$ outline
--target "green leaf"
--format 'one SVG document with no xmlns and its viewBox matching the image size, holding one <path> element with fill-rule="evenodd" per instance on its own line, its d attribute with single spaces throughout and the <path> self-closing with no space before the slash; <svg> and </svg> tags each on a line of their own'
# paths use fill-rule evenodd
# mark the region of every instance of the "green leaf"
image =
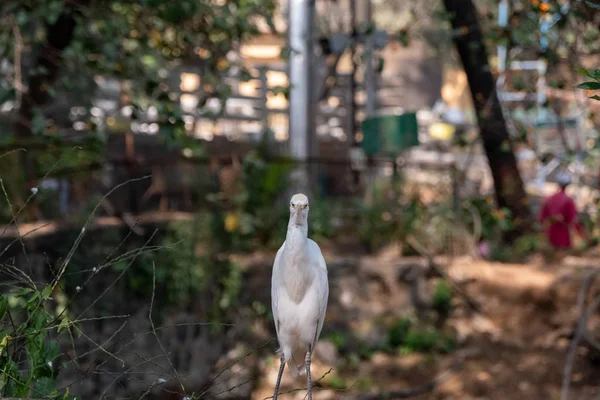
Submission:
<svg viewBox="0 0 600 400">
<path fill-rule="evenodd" d="M 584 82 L 575 86 L 575 88 L 590 90 L 596 90 L 600 89 L 600 82 Z"/>
<path fill-rule="evenodd" d="M 37 331 L 43 329 L 47 322 L 45 313 L 43 308 L 41 307 L 37 307 L 37 309 L 31 310 L 35 313 L 31 316 L 32 324 L 32 328 Z"/>
<path fill-rule="evenodd" d="M 52 293 L 52 286 L 49 285 L 43 288 L 41 295 L 44 300 L 50 299 L 50 297 Z"/>
<path fill-rule="evenodd" d="M 55 340 L 48 340 L 44 345 L 44 356 L 46 361 L 53 361 L 57 358 L 60 353 L 60 348 L 58 342 Z"/>
<path fill-rule="evenodd" d="M 24 383 L 21 375 L 18 370 L 17 364 L 10 358 L 8 358 L 0 371 L 0 389 L 2 389 L 2 394 L 6 396 L 15 397 L 24 397 L 20 394 L 23 393 L 27 396 L 27 387 Z"/>
<path fill-rule="evenodd" d="M 12 338 L 9 334 L 9 332 L 7 331 L 3 331 L 1 336 L 0 345 L 0 356 L 3 353 L 5 348 L 7 348 L 8 344 Z M 0 386 L 1 388 L 1 384 Z"/>
<path fill-rule="evenodd" d="M 600 96 L 596 95 L 595 95 L 588 98 L 596 100 L 600 101 Z"/>
<path fill-rule="evenodd" d="M 60 333 L 61 331 L 69 328 L 70 324 L 69 318 L 66 316 L 64 316 L 61 321 L 57 328 L 57 332 Z"/>
<path fill-rule="evenodd" d="M 33 389 L 32 397 L 37 398 L 42 398 L 49 397 L 54 395 L 56 390 L 56 384 L 55 380 L 47 377 L 42 377 L 44 378 L 37 379 Z"/>
<path fill-rule="evenodd" d="M 596 9 L 600 9 L 600 3 L 593 3 L 590 1 L 585 1 L 586 5 L 592 8 Z"/>
<path fill-rule="evenodd" d="M 592 74 L 587 70 L 583 68 L 579 68 L 575 69 L 575 72 L 580 74 L 584 76 L 586 76 L 592 78 Z"/>
</svg>

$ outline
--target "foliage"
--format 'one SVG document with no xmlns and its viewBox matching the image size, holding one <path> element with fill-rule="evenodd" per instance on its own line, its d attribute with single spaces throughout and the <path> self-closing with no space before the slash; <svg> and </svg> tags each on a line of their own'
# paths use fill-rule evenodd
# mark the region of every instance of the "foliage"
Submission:
<svg viewBox="0 0 600 400">
<path fill-rule="evenodd" d="M 358 206 L 359 212 L 359 221 L 357 232 L 357 236 L 366 248 L 371 251 L 375 250 L 379 248 L 393 240 L 393 236 L 396 227 L 389 209 L 384 202 L 377 201 L 370 205 L 359 202 Z"/>
<path fill-rule="evenodd" d="M 273 245 L 285 235 L 288 209 L 287 202 L 283 200 L 283 195 L 286 191 L 293 165 L 290 161 L 272 162 L 269 151 L 270 133 L 266 132 L 263 136 L 263 141 L 259 147 L 244 157 L 234 193 L 226 193 L 222 192 L 209 194 L 207 198 L 213 207 L 212 212 L 220 214 L 223 224 L 223 229 L 219 232 L 215 232 L 225 249 L 248 250 L 257 245 Z"/>
<path fill-rule="evenodd" d="M 502 262 L 524 262 L 527 258 L 529 256 L 536 253 L 545 253 L 551 250 L 544 235 L 538 231 L 533 230 L 533 232 L 520 236 L 511 244 L 499 242 L 493 243 L 491 250 L 490 258 L 495 261 Z"/>
<path fill-rule="evenodd" d="M 217 193 L 207 196 L 216 207 L 213 211 L 222 215 L 224 229 L 219 234 L 220 240 L 228 250 L 249 250 L 258 246 L 279 247 L 286 233 L 289 213 L 288 201 L 290 177 L 295 164 L 288 160 L 272 160 L 265 142 L 261 147 L 244 157 L 236 194 Z M 316 196 L 311 201 L 309 216 L 309 235 L 316 241 L 329 239 L 335 232 L 334 219 L 341 214 L 341 209 L 332 201 Z"/>
<path fill-rule="evenodd" d="M 412 326 L 412 320 L 406 317 L 396 319 L 390 328 L 388 332 L 387 341 L 387 345 L 391 348 L 396 348 L 404 343 L 409 332 Z"/>
<path fill-rule="evenodd" d="M 325 336 L 325 338 L 333 343 L 337 348 L 344 348 L 347 342 L 346 336 L 343 332 L 335 331 Z"/>
<path fill-rule="evenodd" d="M 55 338 L 64 328 L 69 329 L 70 325 L 67 319 L 62 318 L 66 323 L 57 324 L 53 322 L 58 320 L 49 311 L 51 301 L 52 288 L 49 284 L 40 290 L 34 285 L 16 288 L 0 297 L 0 392 L 2 396 L 13 397 L 24 397 L 58 399 L 75 399 L 65 390 L 58 391 L 56 383 L 59 366 L 59 345 Z"/>
<path fill-rule="evenodd" d="M 589 71 L 584 69 L 578 69 L 577 72 L 591 79 L 591 81 L 587 81 L 579 84 L 575 86 L 576 88 L 583 89 L 587 91 L 596 91 L 600 90 L 600 68 L 593 71 Z M 600 100 L 600 96 L 596 94 L 589 97 L 595 100 Z"/>
<path fill-rule="evenodd" d="M 141 252 L 132 262 L 133 256 L 142 243 L 134 241 L 129 242 L 126 248 L 114 255 L 114 249 L 118 246 L 117 242 L 106 237 L 101 244 L 97 241 L 86 254 L 85 261 L 80 257 L 74 257 L 72 268 L 77 269 L 83 266 L 78 264 L 84 262 L 88 265 L 91 257 L 97 260 L 106 259 L 112 253 L 112 260 L 105 266 L 111 266 L 118 272 L 129 269 L 124 278 L 127 282 L 127 287 L 131 294 L 140 298 L 146 298 L 156 284 L 156 296 L 160 298 L 162 307 L 185 307 L 195 302 L 203 292 L 211 296 L 214 307 L 211 312 L 216 319 L 234 304 L 240 289 L 241 281 L 240 270 L 228 257 L 220 256 L 220 247 L 213 235 L 215 230 L 222 229 L 219 218 L 208 213 L 200 213 L 190 221 L 171 223 L 162 235 L 156 239 L 148 251 Z"/>
<path fill-rule="evenodd" d="M 489 2 L 480 7 L 485 18 L 486 39 L 494 44 L 504 44 L 511 48 L 520 48 L 525 49 L 531 54 L 536 54 L 541 58 L 546 60 L 551 66 L 567 59 L 575 52 L 579 54 L 595 52 L 598 48 L 598 32 L 595 25 L 599 14 L 597 8 L 591 6 L 591 2 L 566 3 L 561 1 L 518 0 L 510 3 L 508 25 L 505 30 L 497 25 L 497 2 Z M 540 26 L 543 21 L 553 21 L 546 31 L 542 30 Z"/>
<path fill-rule="evenodd" d="M 515 256 L 520 259 L 529 255 L 542 249 L 544 241 L 544 239 L 541 234 L 537 233 L 530 234 L 524 235 L 516 239 L 512 246 Z"/>
<path fill-rule="evenodd" d="M 82 137 L 64 138 L 60 136 L 46 135 L 23 139 L 7 136 L 0 147 L 0 154 L 5 154 L 15 149 L 24 148 L 36 158 L 36 176 L 40 178 L 44 176 L 50 177 L 63 175 L 66 173 L 73 173 L 77 174 L 80 171 L 87 172 L 87 169 L 92 166 L 99 166 L 104 160 L 104 138 L 97 134 L 92 134 Z"/>
<path fill-rule="evenodd" d="M 282 197 L 286 195 L 290 174 L 293 167 L 292 162 L 284 161 L 280 164 L 268 162 L 269 156 L 263 152 L 258 151 L 247 156 L 243 161 L 242 193 L 238 197 L 236 205 L 242 217 L 246 217 L 251 224 L 251 234 L 257 238 L 261 245 L 272 244 L 273 239 L 279 244 L 287 226 L 287 216 L 289 212 L 287 200 Z"/>
<path fill-rule="evenodd" d="M 221 252 L 218 233 L 223 231 L 222 220 L 219 216 L 206 213 L 200 213 L 191 221 L 172 224 L 166 235 L 158 246 L 167 250 L 155 253 L 143 253 L 139 259 L 137 271 L 143 271 L 142 280 L 150 278 L 148 267 L 152 263 L 156 264 L 156 279 L 160 284 L 160 289 L 166 305 L 176 305 L 180 306 L 194 303 L 200 294 L 204 293 L 213 300 L 213 307 L 210 311 L 211 320 L 215 321 L 220 319 L 224 311 L 228 310 L 235 304 L 241 288 L 241 272 L 237 265 Z M 133 272 L 129 276 L 135 276 Z"/>
<path fill-rule="evenodd" d="M 198 256 L 196 248 L 198 241 L 210 241 L 207 230 L 210 223 L 210 215 L 203 214 L 198 216 L 192 222 L 184 222 L 172 223 L 166 231 L 164 236 L 158 240 L 157 246 L 162 247 L 162 251 L 142 253 L 131 266 L 131 271 L 127 275 L 128 285 L 134 294 L 145 296 L 151 292 L 155 272 L 158 293 L 164 305 L 187 304 L 202 290 L 208 286 L 210 281 L 209 276 L 212 269 L 220 267 L 220 265 L 211 265 L 209 255 Z M 115 265 L 115 270 L 120 271 L 127 267 L 129 260 L 122 260 Z"/>
<path fill-rule="evenodd" d="M 81 302 L 71 303 L 91 279 L 109 279 L 111 283 L 106 288 L 102 285 L 89 285 L 87 296 L 98 290 L 104 294 L 123 277 L 122 295 L 131 303 L 125 304 L 100 305 L 99 307 L 116 307 L 125 313 L 139 305 L 138 298 L 150 302 L 159 312 L 176 305 L 180 310 L 193 305 L 209 321 L 211 329 L 222 329 L 221 321 L 237 300 L 241 287 L 241 270 L 222 253 L 214 232 L 223 228 L 221 219 L 202 214 L 192 221 L 171 224 L 163 236 L 149 235 L 128 241 L 130 234 L 114 229 L 94 230 L 92 241 L 80 241 L 86 229 L 63 233 L 47 256 L 46 262 L 57 261 L 59 274 L 55 275 L 52 284 L 40 287 L 29 278 L 25 272 L 10 265 L 2 265 L 3 271 L 23 284 L 17 287 L 3 279 L 3 286 L 13 289 L 0 295 L 0 396 L 42 398 L 66 400 L 73 399 L 68 390 L 58 389 L 56 381 L 60 368 L 66 365 L 57 339 L 63 331 L 69 332 L 72 342 L 80 335 L 91 341 L 80 329 L 80 322 L 87 319 L 74 319 L 69 314 L 90 299 L 80 298 Z M 93 317 L 86 320 L 100 320 L 113 317 Z M 62 244 L 77 243 L 67 247 Z M 62 270 L 68 265 L 69 272 Z M 61 258 L 68 253 L 68 259 Z M 199 302 L 203 308 L 196 307 Z"/>
<path fill-rule="evenodd" d="M 432 327 L 420 330 L 416 329 L 412 330 L 408 333 L 405 341 L 400 348 L 401 353 L 420 352 L 435 352 L 446 353 L 452 351 L 456 346 L 455 340 L 451 336 L 447 335 Z"/>
<path fill-rule="evenodd" d="M 309 236 L 314 240 L 318 242 L 327 240 L 333 238 L 336 232 L 336 220 L 341 218 L 341 206 L 333 201 L 326 198 L 317 196 L 315 199 L 311 200 L 309 216 Z"/>
<path fill-rule="evenodd" d="M 133 106 L 132 119 L 148 119 L 148 111 L 152 106 L 157 112 L 160 135 L 170 143 L 186 139 L 186 131 L 179 108 L 172 93 L 176 88 L 166 79 L 169 70 L 185 66 L 196 69 L 202 77 L 200 109 L 208 98 L 216 98 L 223 102 L 233 91 L 222 78 L 228 71 L 237 70 L 242 79 L 250 79 L 248 71 L 228 57 L 230 51 L 239 47 L 241 42 L 259 33 L 258 24 L 262 23 L 273 29 L 272 17 L 275 9 L 274 0 L 247 0 L 232 2 L 213 0 L 187 0 L 170 3 L 156 0 L 145 0 L 140 2 L 84 0 L 79 2 L 62 2 L 54 0 L 44 0 L 33 3 L 14 0 L 6 0 L 0 4 L 0 57 L 8 61 L 6 73 L 0 75 L 0 104 L 10 101 L 18 107 L 32 108 L 28 129 L 32 135 L 46 135 L 60 137 L 59 133 L 73 123 L 56 114 L 57 107 L 65 114 L 60 107 L 75 106 L 79 108 L 78 121 L 84 124 L 86 130 L 104 129 L 102 119 L 90 112 L 100 81 L 113 78 L 120 82 L 121 95 L 120 106 Z M 21 85 L 29 88 L 28 92 L 21 90 Z M 45 107 L 52 102 L 54 107 Z M 48 58 L 51 51 L 53 59 Z"/>
<path fill-rule="evenodd" d="M 401 353 L 420 352 L 427 352 L 435 349 L 439 339 L 439 334 L 437 330 L 431 328 L 426 330 L 412 330 L 408 332 L 405 339 L 400 348 Z"/>
<path fill-rule="evenodd" d="M 448 317 L 452 309 L 452 303 L 453 293 L 451 287 L 445 279 L 437 281 L 434 291 L 432 299 L 432 305 L 434 310 L 443 318 Z"/>
<path fill-rule="evenodd" d="M 348 385 L 344 378 L 336 374 L 331 374 L 326 377 L 325 376 L 325 380 L 324 384 L 327 386 L 337 390 L 342 390 L 347 389 Z"/>
<path fill-rule="evenodd" d="M 491 251 L 490 258 L 495 261 L 505 263 L 511 261 L 513 255 L 511 247 L 505 243 L 497 242 L 492 247 Z"/>
<path fill-rule="evenodd" d="M 61 184 L 85 184 L 104 162 L 104 155 L 103 142 L 98 136 L 69 140 L 53 137 L 36 137 L 29 140 L 16 141 L 10 137 L 6 146 L 0 146 L 0 176 L 5 192 L 0 195 L 0 221 L 7 224 L 23 204 L 23 200 L 34 194 L 30 201 L 35 200 L 44 219 L 59 219 L 66 217 L 60 213 L 59 200 L 60 196 L 59 191 Z M 34 158 L 36 167 L 35 174 L 39 186 L 23 188 L 24 178 L 19 158 L 26 150 L 22 148 L 13 149 L 17 146 L 30 146 L 26 152 Z M 72 212 L 68 215 L 68 219 L 85 221 L 91 211 L 90 204 L 84 204 L 78 216 L 78 212 Z M 92 207 L 96 206 L 98 198 L 86 199 L 86 203 L 93 203 Z M 26 220 L 27 216 L 20 213 L 21 218 Z M 4 154 L 2 148 L 6 150 Z"/>
<path fill-rule="evenodd" d="M 12 113 L 5 121 L 16 121 L 12 130 L 5 123 L 0 138 L 3 148 L 26 148 L 28 152 L 20 155 L 21 171 L 11 179 L 11 195 L 19 209 L 31 188 L 24 186 L 44 174 L 61 159 L 52 174 L 59 175 L 65 171 L 77 173 L 104 162 L 104 144 L 102 140 L 106 131 L 129 131 L 149 123 L 157 129 L 158 136 L 170 147 L 184 147 L 192 155 L 201 153 L 201 143 L 187 134 L 191 128 L 185 124 L 179 101 L 179 74 L 183 71 L 192 72 L 202 78 L 195 93 L 199 100 L 194 114 L 212 117 L 205 104 L 210 100 L 217 101 L 221 113 L 233 89 L 225 77 L 234 74 L 244 81 L 255 78 L 231 52 L 238 51 L 242 42 L 258 34 L 260 25 L 273 28 L 272 19 L 276 4 L 273 0 L 245 0 L 233 2 L 216 0 L 187 0 L 169 3 L 157 0 L 134 2 L 119 0 L 85 0 L 70 2 L 51 0 L 29 1 L 8 0 L 0 2 L 0 107 Z M 78 152 L 72 152 L 72 146 L 81 146 Z"/>
<path fill-rule="evenodd" d="M 453 337 L 431 326 L 425 327 L 416 326 L 410 318 L 403 317 L 395 320 L 388 331 L 387 346 L 388 350 L 397 350 L 404 354 L 415 352 L 449 352 L 453 350 L 456 345 Z"/>
<path fill-rule="evenodd" d="M 398 195 L 403 192 L 396 188 L 400 187 L 402 179 L 398 178 L 390 184 L 374 185 L 370 200 L 365 202 L 361 201 L 357 204 L 359 221 L 357 235 L 360 240 L 368 250 L 373 251 L 385 245 L 395 241 L 402 241 L 417 229 L 419 220 L 426 210 L 417 198 Z"/>
<path fill-rule="evenodd" d="M 482 197 L 467 200 L 467 207 L 464 207 L 466 213 L 470 207 L 477 213 L 481 223 L 481 240 L 498 240 L 502 235 L 502 233 L 510 231 L 514 226 L 510 211 L 506 208 L 497 209 L 492 198 L 490 197 Z M 473 217 L 470 213 L 465 215 L 466 220 L 471 224 L 471 228 L 473 229 L 475 224 Z"/>
</svg>

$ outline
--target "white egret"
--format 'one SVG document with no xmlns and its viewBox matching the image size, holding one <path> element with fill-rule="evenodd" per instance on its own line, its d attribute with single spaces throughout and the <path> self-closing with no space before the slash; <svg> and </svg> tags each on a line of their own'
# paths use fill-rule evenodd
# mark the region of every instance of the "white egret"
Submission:
<svg viewBox="0 0 600 400">
<path fill-rule="evenodd" d="M 290 216 L 286 238 L 276 255 L 273 267 L 271 292 L 272 298 L 272 309 L 279 346 L 279 352 L 281 362 L 273 399 L 277 399 L 281 379 L 286 362 L 292 376 L 303 375 L 303 366 L 307 375 L 308 399 L 312 400 L 312 381 L 310 367 L 312 352 L 323 326 L 327 306 L 329 291 L 326 263 L 319 247 L 314 241 L 308 238 L 308 218 L 309 205 L 308 198 L 303 194 L 295 194 L 290 201 Z"/>
</svg>

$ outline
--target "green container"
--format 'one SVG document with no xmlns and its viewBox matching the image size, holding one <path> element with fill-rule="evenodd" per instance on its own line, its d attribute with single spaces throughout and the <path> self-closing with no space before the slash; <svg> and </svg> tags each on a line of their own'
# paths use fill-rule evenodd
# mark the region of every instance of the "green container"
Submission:
<svg viewBox="0 0 600 400">
<path fill-rule="evenodd" d="M 395 155 L 406 149 L 419 145 L 418 134 L 418 125 L 415 111 L 398 115 L 380 116 L 366 119 L 362 124 L 363 138 L 361 146 L 366 155 Z"/>
</svg>

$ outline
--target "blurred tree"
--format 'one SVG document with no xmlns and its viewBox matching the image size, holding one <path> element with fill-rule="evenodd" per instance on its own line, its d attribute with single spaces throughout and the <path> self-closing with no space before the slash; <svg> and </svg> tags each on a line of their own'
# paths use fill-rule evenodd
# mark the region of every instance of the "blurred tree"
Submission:
<svg viewBox="0 0 600 400">
<path fill-rule="evenodd" d="M 493 178 L 497 203 L 499 208 L 507 207 L 513 215 L 516 229 L 514 233 L 524 230 L 531 218 L 530 211 L 527 206 L 527 197 L 517 164 L 512 143 L 497 94 L 495 81 L 488 60 L 488 56 L 478 18 L 477 10 L 471 0 L 443 0 L 447 12 L 451 14 L 451 25 L 453 29 L 453 39 L 468 79 L 470 90 L 478 121 L 481 139 L 488 159 Z M 515 235 L 509 234 L 508 239 Z"/>
<path fill-rule="evenodd" d="M 95 121 L 89 112 L 98 88 L 97 82 L 105 78 L 117 78 L 121 83 L 121 106 L 133 106 L 133 119 L 146 117 L 149 107 L 156 107 L 160 135 L 170 141 L 185 141 L 187 136 L 176 99 L 165 79 L 172 68 L 190 65 L 197 69 L 201 78 L 201 98 L 197 107 L 202 107 L 210 97 L 217 97 L 223 101 L 232 91 L 222 77 L 232 68 L 238 68 L 242 79 L 250 76 L 227 56 L 229 52 L 238 48 L 242 41 L 258 33 L 260 24 L 273 28 L 272 16 L 275 8 L 275 0 L 182 0 L 174 2 L 159 0 L 72 0 L 5 0 L 0 3 L 0 106 L 9 104 L 14 118 L 14 133 L 2 132 L 4 141 L 9 135 L 20 146 L 25 147 L 48 136 L 65 137 L 72 133 L 72 121 L 68 118 L 71 107 L 76 106 L 82 110 L 79 114 L 87 117 L 86 131 L 95 130 Z M 33 187 L 36 179 L 36 162 L 30 152 L 23 152 L 22 160 L 28 187 Z"/>
<path fill-rule="evenodd" d="M 599 7 L 596 0 L 588 1 L 535 0 L 515 0 L 510 2 L 510 10 L 507 29 L 492 27 L 489 37 L 504 43 L 513 55 L 519 54 L 516 58 L 523 60 L 544 59 L 547 64 L 546 81 L 552 90 L 545 105 L 557 118 L 556 132 L 560 138 L 562 146 L 561 153 L 566 156 L 574 155 L 576 151 L 584 150 L 578 139 L 570 141 L 564 123 L 565 118 L 572 119 L 574 113 L 579 114 L 586 111 L 585 101 L 580 100 L 575 104 L 563 96 L 578 80 L 575 70 L 584 65 L 589 65 L 600 49 L 599 42 L 600 35 L 597 28 L 600 21 Z M 533 88 L 535 81 L 531 80 L 528 85 Z M 509 73 L 507 81 L 511 78 Z"/>
</svg>

